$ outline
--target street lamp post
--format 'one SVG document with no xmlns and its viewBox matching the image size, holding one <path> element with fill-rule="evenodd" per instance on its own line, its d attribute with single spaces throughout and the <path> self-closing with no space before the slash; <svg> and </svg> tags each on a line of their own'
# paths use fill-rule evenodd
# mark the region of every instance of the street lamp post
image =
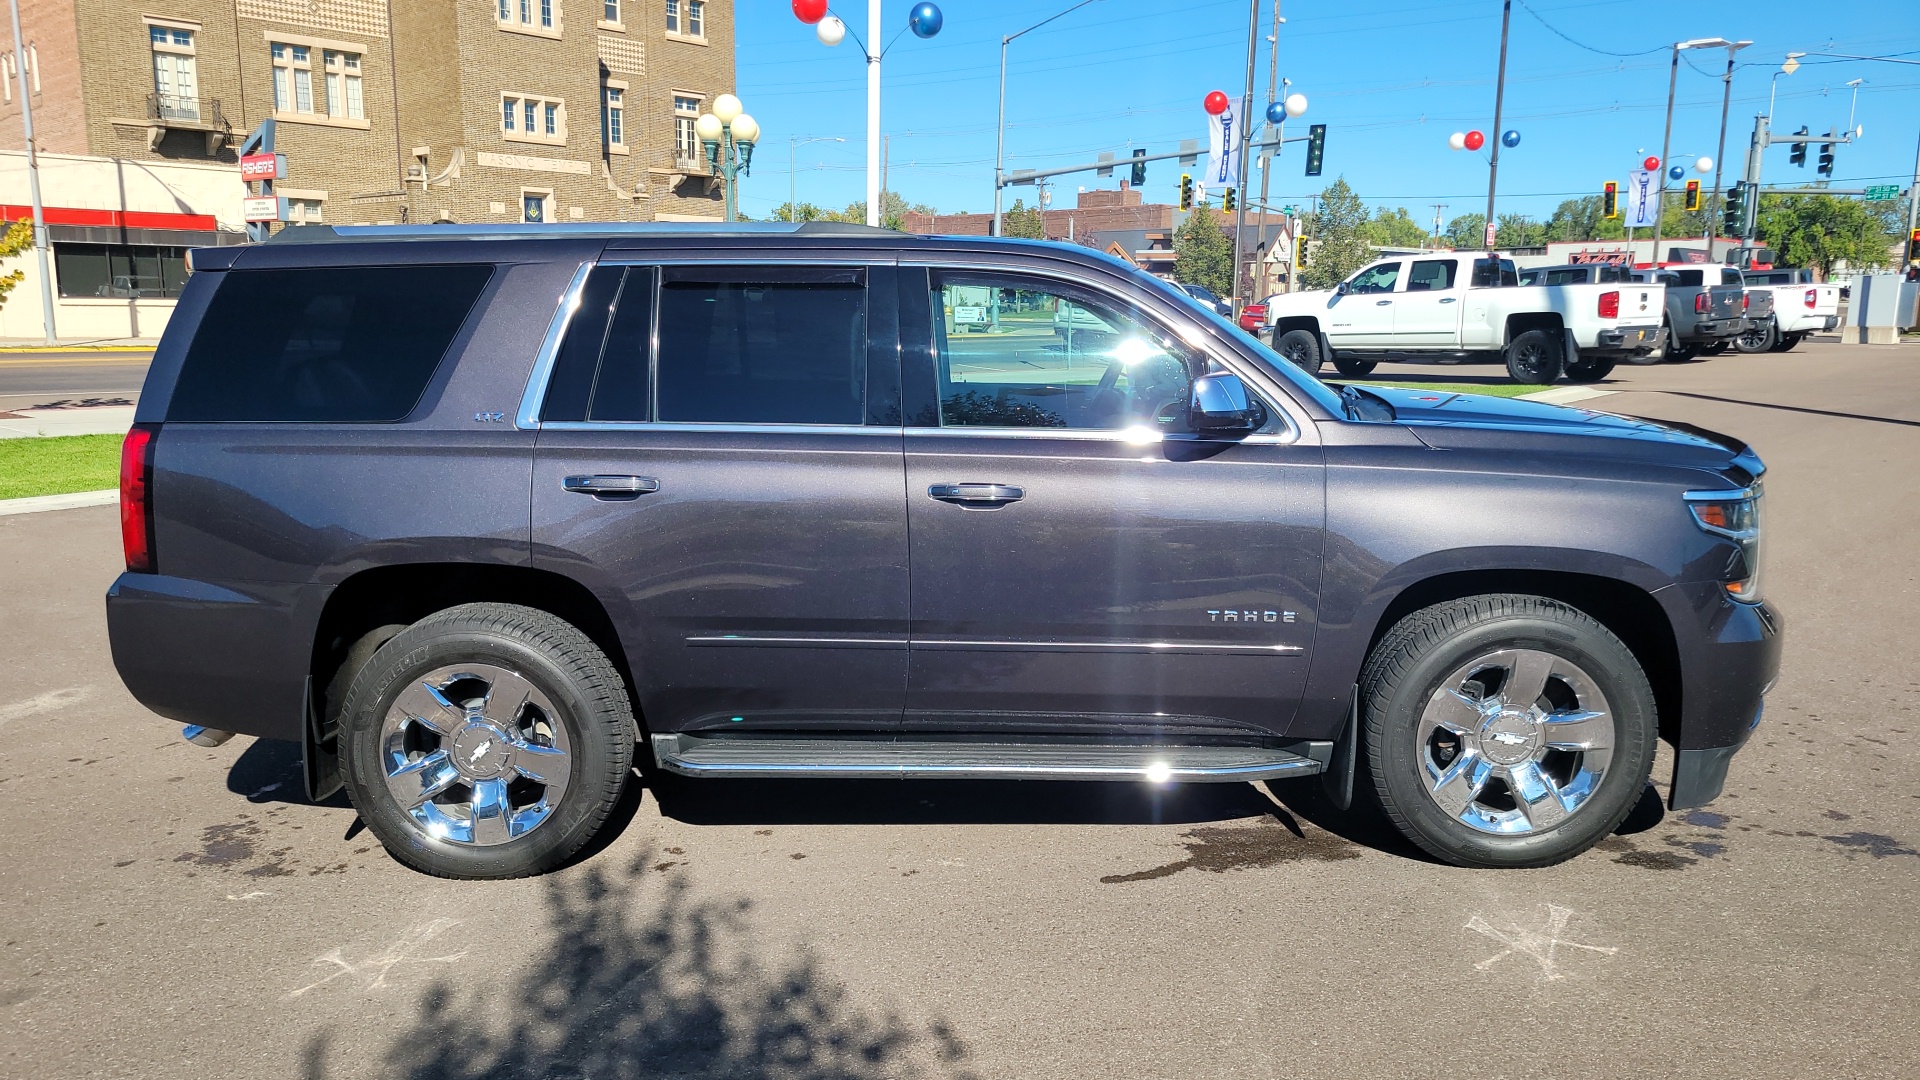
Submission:
<svg viewBox="0 0 1920 1080">
<path fill-rule="evenodd" d="M 48 266 L 48 235 L 45 223 L 39 180 L 37 153 L 32 122 L 31 99 L 29 92 L 27 54 L 24 46 L 18 0 L 13 0 L 11 7 L 12 28 L 15 45 L 16 70 L 22 115 L 24 144 L 27 156 L 33 232 L 42 303 L 44 343 L 50 346 L 56 343 L 53 292 L 55 285 Z"/>
<path fill-rule="evenodd" d="M 1652 261 L 1656 266 L 1660 261 L 1660 242 L 1663 236 L 1664 201 L 1667 190 L 1672 123 L 1680 51 L 1689 49 L 1726 47 L 1730 52 L 1730 66 L 1732 52 L 1744 47 L 1751 42 L 1734 43 L 1723 38 L 1706 38 L 1674 43 L 1672 50 L 1669 93 L 1662 147 L 1659 163 L 1659 177 L 1661 181 L 1657 202 L 1653 238 Z"/>
<path fill-rule="evenodd" d="M 1728 44 L 1728 58 L 1726 70 L 1723 76 L 1723 105 L 1718 143 L 1714 165 L 1714 179 L 1712 199 L 1708 204 L 1708 229 L 1707 234 L 1709 259 L 1712 259 L 1712 242 L 1717 230 L 1718 220 L 1712 209 L 1719 204 L 1721 187 L 1721 172 L 1725 156 L 1725 138 L 1730 105 L 1731 82 L 1735 66 L 1735 56 L 1739 50 L 1752 45 L 1751 41 L 1741 41 Z"/>
<path fill-rule="evenodd" d="M 1503 7 L 1502 32 L 1496 86 L 1496 99 L 1493 129 L 1493 145 L 1491 150 L 1489 183 L 1484 240 L 1484 248 L 1491 252 L 1495 246 L 1495 200 L 1497 185 L 1497 172 L 1501 141 L 1504 80 L 1508 48 L 1511 8 L 1511 0 L 1505 0 Z"/>
<path fill-rule="evenodd" d="M 797 221 L 797 199 L 795 178 L 796 146 L 817 142 L 830 142 L 844 143 L 844 137 L 811 137 L 804 139 L 790 136 L 790 167 L 789 171 L 790 187 L 790 196 L 788 205 L 789 221 Z"/>
<path fill-rule="evenodd" d="M 886 49 L 878 41 L 882 32 L 881 0 L 868 0 L 868 31 L 866 40 L 855 39 L 861 46 L 867 69 L 867 128 L 866 225 L 879 226 L 883 218 L 883 208 L 880 204 L 881 141 L 880 132 L 880 64 Z M 829 47 L 837 46 L 849 32 L 844 22 L 830 11 L 828 0 L 792 0 L 793 12 L 802 22 L 815 25 L 818 41 Z M 911 9 L 907 27 L 917 38 L 928 39 L 938 34 L 943 24 L 943 15 L 935 4 L 922 0 Z"/>
<path fill-rule="evenodd" d="M 723 186 L 723 220 L 730 223 L 738 218 L 738 176 L 750 174 L 750 164 L 753 148 L 760 134 L 757 123 L 744 111 L 738 98 L 731 94 L 721 94 L 714 102 L 713 111 L 700 115 L 695 122 L 695 131 L 703 145 L 712 174 L 721 178 Z"/>
<path fill-rule="evenodd" d="M 1767 117 L 1770 124 L 1773 117 L 1778 78 L 1781 74 L 1792 75 L 1799 67 L 1798 58 L 1807 55 L 1804 51 L 1788 52 L 1780 70 L 1774 72 L 1770 82 L 1769 107 L 1767 113 Z"/>
<path fill-rule="evenodd" d="M 1029 27 L 1001 39 L 999 76 L 993 227 L 992 234 L 998 237 L 1002 232 L 1002 206 L 1005 177 L 1004 163 L 1007 50 L 1012 41 L 1095 1 L 1091 0 L 1079 0 L 1079 2 Z"/>
</svg>

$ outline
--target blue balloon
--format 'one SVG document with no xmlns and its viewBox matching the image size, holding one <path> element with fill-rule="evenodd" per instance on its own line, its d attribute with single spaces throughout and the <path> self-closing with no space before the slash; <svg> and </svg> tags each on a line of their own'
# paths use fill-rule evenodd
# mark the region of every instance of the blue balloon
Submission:
<svg viewBox="0 0 1920 1080">
<path fill-rule="evenodd" d="M 1284 103 L 1279 100 L 1268 104 L 1265 115 L 1268 122 L 1276 125 L 1284 123 L 1287 118 Z"/>
<path fill-rule="evenodd" d="M 1686 170 L 1683 166 L 1676 165 L 1669 168 L 1669 177 L 1674 180 L 1679 180 L 1683 178 Z"/>
<path fill-rule="evenodd" d="M 1512 148 L 1517 147 L 1521 140 L 1521 134 L 1516 130 L 1510 129 L 1502 135 L 1502 144 L 1508 148 Z"/>
<path fill-rule="evenodd" d="M 909 18 L 909 27 L 915 35 L 923 39 L 932 38 L 939 32 L 943 24 L 943 13 L 934 3 L 920 3 L 913 8 Z"/>
</svg>

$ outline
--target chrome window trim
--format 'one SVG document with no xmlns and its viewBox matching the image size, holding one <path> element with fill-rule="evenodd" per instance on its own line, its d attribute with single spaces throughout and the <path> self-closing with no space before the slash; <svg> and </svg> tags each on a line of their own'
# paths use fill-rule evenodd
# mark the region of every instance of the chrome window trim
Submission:
<svg viewBox="0 0 1920 1080">
<path fill-rule="evenodd" d="M 1113 652 L 1159 654 L 1200 654 L 1267 655 L 1300 653 L 1305 650 L 1302 646 L 1281 643 L 1261 644 L 1226 644 L 1154 641 L 1120 642 L 1073 642 L 997 639 L 927 639 L 913 638 L 909 648 L 942 651 Z"/>
<path fill-rule="evenodd" d="M 1095 292 L 1148 314 L 1152 321 L 1184 346 L 1226 366 L 1233 373 L 1254 384 L 1282 420 L 1288 431 L 1248 437 L 1240 441 L 1273 440 L 1273 444 L 1299 442 L 1311 418 L 1300 415 L 1300 407 L 1293 397 L 1260 372 L 1244 370 L 1240 365 L 1243 359 L 1211 331 L 1176 314 L 1171 316 L 1147 308 L 1135 298 L 1117 294 L 1111 283 L 1044 266 L 1007 266 L 983 262 L 942 260 L 936 253 L 925 258 L 901 259 L 900 267 L 988 274 L 1022 274 L 1049 278 Z M 1000 434 L 1036 429 L 1002 428 L 969 429 Z M 938 428 L 944 434 L 962 429 Z"/>
<path fill-rule="evenodd" d="M 560 344 L 579 304 L 586 279 L 596 263 L 588 259 L 582 262 L 558 300 L 556 310 L 536 355 L 528 383 L 515 418 L 515 428 L 522 430 L 539 429 L 539 415 Z"/>
<path fill-rule="evenodd" d="M 697 433 L 828 435 L 865 434 L 898 438 L 903 430 L 898 426 L 741 423 L 628 421 L 552 421 L 540 425 L 546 431 Z"/>
<path fill-rule="evenodd" d="M 1096 429 L 985 427 L 943 427 L 909 426 L 904 429 L 904 435 L 911 437 L 1004 438 L 1019 439 L 1047 439 L 1125 443 L 1144 447 L 1173 442 L 1233 443 L 1255 445 L 1288 445 L 1298 440 L 1292 433 L 1272 433 L 1237 437 L 1203 438 L 1185 432 L 1167 433 L 1158 432 L 1142 433 L 1134 429 Z"/>
<path fill-rule="evenodd" d="M 659 256 L 647 257 L 637 252 L 611 251 L 602 256 L 597 265 L 614 266 L 751 266 L 764 264 L 791 265 L 828 268 L 860 268 L 895 265 L 895 261 L 883 258 L 863 259 L 829 259 L 813 258 L 800 254 L 757 255 L 726 257 Z"/>
<path fill-rule="evenodd" d="M 1683 492 L 1681 496 L 1683 500 L 1690 502 L 1734 502 L 1751 500 L 1761 497 L 1761 489 L 1756 485 L 1743 488 L 1715 490 L 1696 490 Z"/>
</svg>

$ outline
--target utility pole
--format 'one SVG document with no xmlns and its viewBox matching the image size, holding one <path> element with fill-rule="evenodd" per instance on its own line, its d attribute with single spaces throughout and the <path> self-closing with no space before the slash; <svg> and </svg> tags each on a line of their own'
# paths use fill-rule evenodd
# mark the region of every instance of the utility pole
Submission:
<svg viewBox="0 0 1920 1080">
<path fill-rule="evenodd" d="M 1721 176 L 1724 165 L 1726 131 L 1730 105 L 1731 82 L 1735 65 L 1736 48 L 1729 48 L 1727 67 L 1723 77 L 1723 103 L 1719 139 L 1714 164 L 1713 194 L 1708 205 L 1707 223 L 1708 259 L 1712 260 L 1713 242 L 1718 226 L 1717 209 L 1720 203 Z"/>
<path fill-rule="evenodd" d="M 1451 204 L 1430 204 L 1435 212 L 1433 220 L 1434 228 L 1435 247 L 1438 248 L 1441 241 L 1441 235 L 1443 216 L 1444 211 L 1449 208 Z"/>
<path fill-rule="evenodd" d="M 886 204 L 886 195 L 889 190 L 888 183 L 888 170 L 890 166 L 890 135 L 884 135 L 882 139 L 882 153 L 880 179 L 880 221 L 884 224 Z"/>
<path fill-rule="evenodd" d="M 1660 263 L 1660 244 L 1663 234 L 1663 217 L 1669 165 L 1668 160 L 1670 148 L 1673 111 L 1677 84 L 1680 44 L 1676 43 L 1672 50 L 1669 93 L 1662 147 L 1658 168 L 1660 182 L 1656 205 L 1655 222 L 1653 228 L 1653 244 L 1650 262 L 1657 267 Z"/>
<path fill-rule="evenodd" d="M 1244 303 L 1243 238 L 1246 212 L 1245 199 L 1247 184 L 1246 170 L 1252 129 L 1252 108 L 1258 36 L 1262 0 L 1250 0 L 1246 63 L 1241 119 L 1233 152 L 1237 155 L 1237 192 L 1234 221 L 1233 260 L 1233 285 L 1231 299 L 1231 309 L 1236 319 Z"/>
<path fill-rule="evenodd" d="M 48 239 L 39 181 L 37 154 L 33 129 L 27 57 L 21 26 L 18 0 L 11 0 L 12 29 L 15 45 L 15 64 L 22 115 L 24 142 L 26 148 L 34 241 L 42 302 L 44 345 L 55 345 L 54 282 L 49 270 Z"/>
<path fill-rule="evenodd" d="M 1502 29 L 1496 89 L 1496 101 L 1493 128 L 1489 135 L 1493 145 L 1490 162 L 1490 170 L 1485 227 L 1485 250 L 1492 251 L 1495 245 L 1495 200 L 1497 185 L 1497 171 L 1501 140 L 1501 131 L 1505 72 L 1507 56 L 1512 0 L 1504 0 L 1503 6 Z"/>
<path fill-rule="evenodd" d="M 1270 50 L 1270 63 L 1267 99 L 1269 110 L 1277 99 L 1278 84 L 1277 67 L 1277 34 L 1282 21 L 1280 13 L 1280 0 L 1274 0 L 1272 32 L 1268 39 Z M 1260 203 L 1257 230 L 1262 246 L 1268 242 L 1266 230 L 1271 169 L 1275 152 L 1264 152 L 1261 157 L 1262 181 L 1260 191 Z M 1278 126 L 1282 136 L 1284 124 Z"/>
<path fill-rule="evenodd" d="M 868 0 L 868 32 L 865 44 L 867 52 L 867 89 L 868 93 L 866 194 L 867 200 L 866 224 L 873 227 L 880 224 L 879 188 L 880 182 L 880 97 L 881 55 L 879 42 L 882 33 L 881 0 Z"/>
<path fill-rule="evenodd" d="M 1915 230 L 1920 227 L 1920 148 L 1917 148 L 1914 176 L 1909 192 L 1909 213 L 1902 262 L 1902 270 L 1903 274 L 1909 271 L 1913 264 L 1912 254 L 1913 248 L 1912 238 Z"/>
</svg>

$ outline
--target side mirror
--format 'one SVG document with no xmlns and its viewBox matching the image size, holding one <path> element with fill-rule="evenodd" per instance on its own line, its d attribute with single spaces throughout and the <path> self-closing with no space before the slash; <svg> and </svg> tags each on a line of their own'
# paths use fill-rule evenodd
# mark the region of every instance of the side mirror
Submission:
<svg viewBox="0 0 1920 1080">
<path fill-rule="evenodd" d="M 1342 281 L 1335 286 L 1334 291 L 1335 295 L 1343 296 L 1349 293 L 1349 287 L 1347 281 Z"/>
<path fill-rule="evenodd" d="M 1260 426 L 1262 411 L 1238 376 L 1230 373 L 1212 373 L 1197 377 L 1192 386 L 1189 409 L 1189 427 L 1193 432 L 1216 434 L 1248 434 Z"/>
</svg>

